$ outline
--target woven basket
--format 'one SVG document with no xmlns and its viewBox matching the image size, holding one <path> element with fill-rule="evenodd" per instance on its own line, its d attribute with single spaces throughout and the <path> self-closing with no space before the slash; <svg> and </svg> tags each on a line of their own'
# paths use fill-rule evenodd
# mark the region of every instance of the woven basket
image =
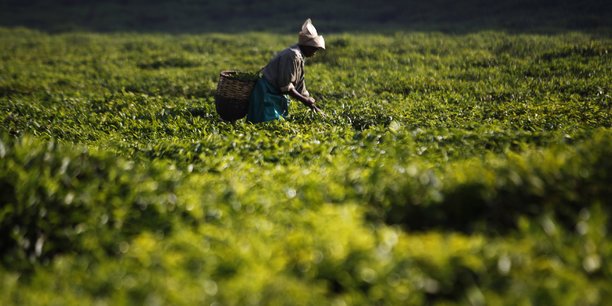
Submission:
<svg viewBox="0 0 612 306">
<path fill-rule="evenodd" d="M 256 81 L 236 79 L 237 71 L 222 71 L 217 86 L 215 97 L 216 110 L 217 112 L 223 120 L 234 121 L 245 117 L 248 111 L 249 98 L 256 82 Z"/>
</svg>

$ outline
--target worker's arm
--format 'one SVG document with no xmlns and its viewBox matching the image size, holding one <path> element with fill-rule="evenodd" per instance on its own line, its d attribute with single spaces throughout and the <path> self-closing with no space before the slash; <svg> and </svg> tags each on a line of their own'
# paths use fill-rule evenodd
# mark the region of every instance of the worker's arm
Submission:
<svg viewBox="0 0 612 306">
<path fill-rule="evenodd" d="M 314 98 L 300 94 L 296 89 L 292 87 L 287 93 L 292 97 L 298 100 L 310 108 L 314 111 L 318 113 L 322 113 L 320 109 L 316 106 Z"/>
</svg>

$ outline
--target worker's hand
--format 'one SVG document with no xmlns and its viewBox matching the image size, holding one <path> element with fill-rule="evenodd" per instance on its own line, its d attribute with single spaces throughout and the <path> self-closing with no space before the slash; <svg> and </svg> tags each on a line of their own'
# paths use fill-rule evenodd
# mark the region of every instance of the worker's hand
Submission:
<svg viewBox="0 0 612 306">
<path fill-rule="evenodd" d="M 315 99 L 309 96 L 301 96 L 303 97 L 302 102 L 303 103 L 307 106 L 313 111 L 321 115 L 321 116 L 325 116 L 325 115 L 322 110 L 317 107 Z"/>
<path fill-rule="evenodd" d="M 315 104 L 316 100 L 312 97 L 308 96 L 309 97 L 305 97 L 305 104 L 311 107 Z"/>
<path fill-rule="evenodd" d="M 310 106 L 311 110 L 324 117 L 326 116 L 324 112 L 314 103 Z"/>
<path fill-rule="evenodd" d="M 315 101 L 317 101 L 314 98 L 310 97 L 303 97 L 302 102 L 305 105 L 310 108 L 314 110 L 314 107 L 316 107 Z"/>
</svg>

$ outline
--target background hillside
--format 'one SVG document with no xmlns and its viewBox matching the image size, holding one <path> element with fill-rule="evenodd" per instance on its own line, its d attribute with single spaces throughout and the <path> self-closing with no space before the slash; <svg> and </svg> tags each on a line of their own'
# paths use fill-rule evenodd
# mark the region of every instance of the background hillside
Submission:
<svg viewBox="0 0 612 306">
<path fill-rule="evenodd" d="M 253 1 L 245 0 L 208 1 L 185 0 L 177 1 L 112 0 L 108 1 L 66 0 L 55 1 L 35 0 L 30 1 L 12 0 L 1 0 L 0 5 L 0 26 L 14 27 L 19 26 L 54 32 L 62 31 L 96 31 L 187 32 L 191 33 L 259 31 L 294 32 L 296 20 L 312 17 L 324 32 L 365 31 L 428 30 L 450 32 L 462 32 L 486 29 L 493 30 L 544 32 L 575 30 L 600 31 L 610 29 L 612 17 L 610 1 L 591 0 L 585 1 L 557 0 L 513 0 L 503 1 L 481 0 L 456 1 L 442 0 L 421 1 L 413 0 L 402 1 L 398 0 L 378 1 L 356 0 L 349 1 L 339 0 L 284 1 L 276 0 Z"/>
</svg>

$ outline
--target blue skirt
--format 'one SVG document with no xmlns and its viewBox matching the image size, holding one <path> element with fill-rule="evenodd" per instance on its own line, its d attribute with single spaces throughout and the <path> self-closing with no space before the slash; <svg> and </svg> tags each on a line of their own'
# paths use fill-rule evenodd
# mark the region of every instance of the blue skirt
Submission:
<svg viewBox="0 0 612 306">
<path fill-rule="evenodd" d="M 288 108 L 290 100 L 288 96 L 284 95 L 264 78 L 262 77 L 257 82 L 249 99 L 249 107 L 247 115 L 247 121 L 254 123 L 277 120 L 288 115 Z"/>
</svg>

